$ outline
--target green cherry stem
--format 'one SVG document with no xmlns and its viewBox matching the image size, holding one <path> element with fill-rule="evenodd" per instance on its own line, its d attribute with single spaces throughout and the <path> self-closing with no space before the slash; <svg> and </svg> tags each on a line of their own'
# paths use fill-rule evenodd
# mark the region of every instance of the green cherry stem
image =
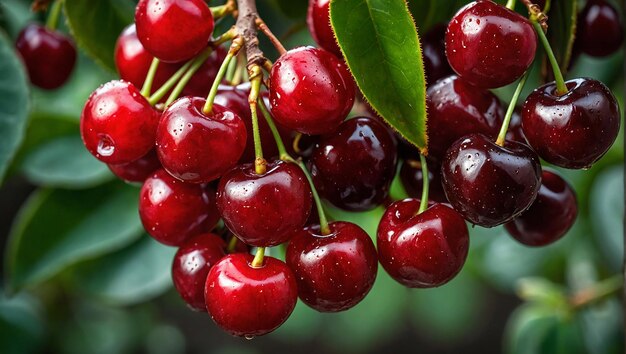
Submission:
<svg viewBox="0 0 626 354">
<path fill-rule="evenodd" d="M 233 13 L 236 9 L 236 5 L 234 0 L 228 0 L 224 5 L 212 7 L 210 9 L 212 13 L 214 19 L 218 19 L 226 16 Z"/>
<path fill-rule="evenodd" d="M 279 156 L 281 160 L 295 161 L 289 154 L 288 154 L 284 144 L 281 137 L 268 109 L 265 104 L 262 98 L 259 98 L 258 102 L 258 106 L 260 109 L 269 127 L 277 146 L 279 152 Z"/>
<path fill-rule="evenodd" d="M 547 55 L 551 65 L 554 75 L 557 89 L 556 92 L 558 95 L 562 95 L 567 94 L 568 90 L 566 85 L 560 68 L 550 44 L 542 27 L 537 20 L 534 15 L 531 15 L 530 21 L 535 29 Z"/>
<path fill-rule="evenodd" d="M 263 77 L 262 71 L 260 66 L 255 64 L 249 68 L 249 73 L 251 88 L 248 100 L 250 107 L 252 121 L 255 157 L 255 172 L 258 174 L 262 174 L 266 172 L 267 163 L 263 157 L 262 142 L 261 142 L 257 108 L 257 104 L 260 92 L 261 84 Z"/>
<path fill-rule="evenodd" d="M 165 103 L 166 108 L 169 105 L 178 98 L 187 84 L 203 64 L 212 52 L 212 48 L 209 47 L 189 63 L 190 64 L 188 68 L 178 82 L 172 91 Z M 156 98 L 158 93 L 164 88 L 162 86 L 151 98 L 151 103 L 153 97 Z M 163 94 L 164 94 L 168 91 L 166 90 Z"/>
<path fill-rule="evenodd" d="M 191 66 L 197 60 L 202 56 L 205 61 L 207 56 L 210 55 L 203 52 L 196 58 L 186 63 L 182 66 L 148 99 L 149 103 L 154 106 L 157 103 L 175 86 Z"/>
<path fill-rule="evenodd" d="M 230 85 L 236 86 L 233 84 L 233 80 L 237 69 L 238 57 L 234 57 L 235 60 L 231 60 L 227 69 L 225 76 L 225 80 L 232 84 Z"/>
<path fill-rule="evenodd" d="M 151 93 L 152 87 L 154 80 L 160 61 L 155 57 L 152 61 L 150 66 L 141 91 L 141 93 L 144 97 L 149 98 Z"/>
<path fill-rule="evenodd" d="M 232 236 L 227 246 L 226 252 L 229 254 L 234 252 L 236 247 L 237 243 L 238 240 L 236 236 Z"/>
<path fill-rule="evenodd" d="M 46 26 L 48 29 L 55 30 L 57 27 L 59 18 L 63 3 L 63 0 L 58 0 L 54 1 L 49 12 L 48 17 L 46 22 Z"/>
<path fill-rule="evenodd" d="M 621 290 L 624 285 L 623 274 L 617 274 L 617 275 L 610 277 L 576 293 L 570 298 L 570 304 L 574 309 L 578 309 L 594 303 L 596 303 Z"/>
<path fill-rule="evenodd" d="M 226 73 L 226 71 L 232 59 L 239 51 L 242 47 L 243 43 L 243 39 L 240 37 L 236 37 L 233 41 L 226 56 L 219 69 L 216 77 L 212 85 L 209 93 L 207 97 L 206 102 L 202 110 L 204 114 L 210 114 L 212 111 L 214 100 L 218 90 L 219 86 L 223 79 Z"/>
<path fill-rule="evenodd" d="M 508 0 L 505 6 L 507 8 L 511 10 L 514 10 L 516 4 L 516 0 Z"/>
<path fill-rule="evenodd" d="M 429 174 L 426 160 L 423 154 L 420 154 L 420 161 L 422 172 L 423 187 L 422 192 L 419 209 L 418 210 L 418 214 L 423 212 L 428 208 L 429 190 L 429 177 L 428 179 Z"/>
<path fill-rule="evenodd" d="M 500 146 L 504 146 L 507 132 L 513 114 L 518 100 L 520 95 L 527 80 L 529 73 L 530 72 L 526 72 L 519 81 L 515 91 L 512 97 L 508 107 L 496 141 L 496 144 Z"/>
<path fill-rule="evenodd" d="M 251 267 L 256 268 L 260 268 L 263 266 L 265 253 L 265 247 L 259 247 L 252 262 L 251 263 Z"/>
</svg>

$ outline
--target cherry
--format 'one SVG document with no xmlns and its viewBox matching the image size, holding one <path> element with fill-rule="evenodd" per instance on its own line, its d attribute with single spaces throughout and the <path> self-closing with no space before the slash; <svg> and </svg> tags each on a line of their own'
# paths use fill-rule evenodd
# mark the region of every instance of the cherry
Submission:
<svg viewBox="0 0 626 354">
<path fill-rule="evenodd" d="M 214 103 L 211 114 L 205 114 L 203 110 L 206 100 L 198 97 L 183 97 L 171 104 L 164 112 L 157 128 L 156 144 L 159 158 L 164 168 L 173 176 L 184 181 L 194 183 L 203 183 L 217 179 L 225 172 L 236 164 L 245 149 L 246 137 L 246 129 L 242 119 L 232 111 Z"/>
<path fill-rule="evenodd" d="M 303 227 L 309 215 L 312 203 L 311 191 L 306 177 L 300 167 L 295 164 L 278 160 L 267 164 L 266 173 L 256 174 L 254 163 L 240 165 L 228 171 L 220 180 L 217 195 L 217 207 L 227 227 L 244 242 L 252 246 L 263 247 L 275 246 L 285 242 Z"/>
<path fill-rule="evenodd" d="M 453 17 L 448 26 L 446 36 L 446 54 L 451 67 L 465 80 L 478 87 L 493 88 L 504 86 L 513 82 L 523 75 L 533 62 L 535 55 L 537 43 L 537 38 L 534 30 L 529 20 L 519 14 L 489 0 L 480 0 L 471 3 L 464 7 Z"/>
<path fill-rule="evenodd" d="M 397 156 L 395 140 L 393 136 L 384 125 L 375 119 L 362 117 L 345 121 L 331 134 L 322 137 L 316 146 L 310 161 L 311 172 L 315 185 L 322 196 L 336 206 L 348 210 L 360 211 L 372 209 L 383 202 L 387 197 L 390 185 L 396 170 Z"/>
<path fill-rule="evenodd" d="M 420 198 L 422 194 L 423 180 L 423 175 L 421 165 L 421 163 L 417 160 L 410 159 L 403 162 L 400 171 L 400 178 L 407 194 L 411 197 L 416 198 Z M 429 189 L 429 199 L 435 201 L 443 203 L 448 203 L 447 199 L 443 190 L 440 165 L 435 161 L 429 160 L 427 161 L 428 167 Z"/>
<path fill-rule="evenodd" d="M 505 147 L 498 146 L 487 136 L 480 134 L 470 134 L 456 141 L 449 149 L 442 163 L 442 175 L 445 194 L 452 205 L 464 218 L 473 223 L 485 227 L 493 227 L 504 223 L 512 219 L 528 208 L 534 200 L 540 187 L 541 171 L 539 159 L 533 151 L 524 144 L 512 141 L 507 142 Z"/>
<path fill-rule="evenodd" d="M 329 10 L 330 0 L 309 0 L 307 15 L 307 23 L 310 34 L 318 45 L 328 51 L 336 55 L 337 57 L 342 58 L 342 53 L 336 41 L 330 21 L 330 15 Z"/>
<path fill-rule="evenodd" d="M 380 263 L 391 277 L 403 285 L 413 288 L 425 288 L 441 286 L 453 278 L 462 268 L 467 256 L 469 247 L 469 236 L 465 221 L 455 210 L 443 204 L 436 203 L 418 215 L 420 200 L 410 198 L 395 202 L 388 207 L 380 222 L 377 232 L 377 243 Z"/>
<path fill-rule="evenodd" d="M 189 0 L 182 2 L 175 0 L 140 0 L 137 6 L 135 14 L 135 21 L 137 28 L 137 34 L 144 47 L 156 57 L 165 62 L 179 62 L 189 59 L 206 47 L 214 28 L 214 21 L 211 11 L 204 0 Z"/>
<path fill-rule="evenodd" d="M 162 169 L 157 171 L 145 181 L 140 191 L 139 214 L 145 230 L 158 241 L 167 245 L 178 246 L 191 237 L 211 230 L 217 223 L 219 215 L 215 205 L 215 192 L 208 187 L 196 184 L 190 184 L 179 181 Z"/>
<path fill-rule="evenodd" d="M 571 186 L 560 176 L 554 172 L 543 170 L 541 185 L 537 197 L 528 210 L 525 211 L 520 215 L 504 225 L 509 234 L 521 243 L 530 246 L 543 246 L 555 242 L 565 235 L 574 223 L 577 215 L 577 203 L 575 194 Z"/>
<path fill-rule="evenodd" d="M 111 164 L 108 165 L 109 169 L 119 178 L 127 182 L 143 182 L 158 169 L 162 167 L 155 150 L 153 149 L 147 154 L 137 160 L 124 164 L 115 165 Z"/>
<path fill-rule="evenodd" d="M 235 253 L 225 257 L 211 268 L 207 277 L 205 289 L 206 308 L 214 322 L 223 329 L 232 335 L 250 338 L 271 332 L 281 325 L 289 317 L 295 306 L 297 299 L 297 287 L 294 275 L 287 265 L 280 260 L 265 256 L 263 266 L 256 268 L 251 265 L 253 258 L 251 254 Z"/>
<path fill-rule="evenodd" d="M 174 285 L 178 292 L 191 309 L 198 311 L 206 311 L 206 307 L 204 293 L 204 288 L 210 268 L 226 255 L 225 249 L 226 243 L 219 236 L 209 233 L 195 236 L 184 242 L 175 254 L 171 272 Z"/>
<path fill-rule="evenodd" d="M 603 0 L 588 0 L 585 6 L 579 15 L 578 23 L 577 40 L 581 50 L 587 54 L 596 57 L 603 57 L 615 53 L 621 46 L 624 38 L 623 27 L 621 21 L 621 17 L 617 9 L 607 1 Z"/>
<path fill-rule="evenodd" d="M 424 68 L 428 85 L 432 85 L 439 80 L 454 73 L 448 62 L 445 51 L 445 40 L 446 26 L 443 24 L 438 24 L 429 30 L 421 39 L 422 49 L 424 64 Z"/>
<path fill-rule="evenodd" d="M 16 41 L 16 47 L 22 58 L 26 67 L 31 83 L 41 88 L 49 90 L 55 89 L 61 86 L 67 81 L 73 70 L 77 57 L 76 49 L 71 39 L 60 32 L 47 28 L 38 24 L 28 24 L 19 34 Z"/>
<path fill-rule="evenodd" d="M 565 94 L 559 96 L 556 92 L 556 84 L 552 82 L 542 86 L 532 92 L 527 98 L 523 106 L 522 117 L 522 128 L 528 142 L 541 158 L 552 164 L 562 167 L 576 169 L 589 167 L 602 157 L 611 146 L 619 133 L 620 123 L 620 117 L 619 108 L 615 98 L 609 89 L 599 81 L 587 78 L 581 78 L 567 81 L 566 85 L 569 91 Z"/>
<path fill-rule="evenodd" d="M 498 98 L 488 90 L 477 88 L 457 76 L 451 76 L 437 82 L 427 90 L 427 102 L 428 120 L 427 124 L 428 142 L 428 154 L 432 157 L 440 161 L 449 147 L 462 136 L 473 133 L 480 133 L 494 138 L 498 135 L 505 113 Z"/>
<path fill-rule="evenodd" d="M 316 146 L 319 142 L 320 137 L 316 135 L 307 135 L 292 131 L 291 131 L 287 140 L 291 143 L 286 146 L 289 155 L 296 155 L 301 157 L 307 159 L 311 157 Z M 300 134 L 299 138 L 296 137 Z M 296 143 L 296 138 L 298 140 Z"/>
<path fill-rule="evenodd" d="M 291 50 L 282 55 L 273 66 L 270 75 L 270 101 L 273 116 L 277 122 L 290 129 L 296 130 L 304 134 L 315 135 L 332 132 L 347 116 L 353 105 L 355 94 L 355 85 L 350 73 L 344 64 L 331 53 L 323 49 L 308 47 L 300 47 Z"/>
<path fill-rule="evenodd" d="M 129 163 L 146 155 L 154 146 L 156 130 L 160 115 L 140 93 L 138 89 L 131 83 L 120 80 L 115 80 L 102 85 L 91 94 L 84 107 L 81 116 L 80 128 L 83 141 L 90 153 L 103 162 L 110 164 L 120 164 Z"/>
</svg>

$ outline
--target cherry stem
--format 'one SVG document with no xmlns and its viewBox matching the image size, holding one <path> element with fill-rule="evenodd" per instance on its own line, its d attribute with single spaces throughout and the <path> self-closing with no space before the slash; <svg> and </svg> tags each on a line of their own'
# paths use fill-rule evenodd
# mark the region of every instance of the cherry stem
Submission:
<svg viewBox="0 0 626 354">
<path fill-rule="evenodd" d="M 511 10 L 514 10 L 516 4 L 516 0 L 508 0 L 505 6 L 507 8 Z"/>
<path fill-rule="evenodd" d="M 606 298 L 622 289 L 624 284 L 623 275 L 618 273 L 617 275 L 610 277 L 576 293 L 570 297 L 570 304 L 575 310 L 598 302 Z"/>
<path fill-rule="evenodd" d="M 226 252 L 229 253 L 229 254 L 234 252 L 238 241 L 237 237 L 233 235 L 229 241 L 228 246 L 227 244 Z"/>
<path fill-rule="evenodd" d="M 206 102 L 202 110 L 204 114 L 208 115 L 211 114 L 215 97 L 217 93 L 219 86 L 223 79 L 230 62 L 233 57 L 238 54 L 243 45 L 243 40 L 240 36 L 233 39 L 233 40 L 226 56 L 219 69 L 206 100 Z"/>
<path fill-rule="evenodd" d="M 542 10 L 543 13 L 546 14 L 549 12 L 551 5 L 551 0 L 546 0 L 545 3 L 544 8 Z"/>
<path fill-rule="evenodd" d="M 509 125 L 516 106 L 517 102 L 522 91 L 528 78 L 529 72 L 526 72 L 519 81 L 515 91 L 512 97 L 508 107 L 498 136 L 496 142 L 496 144 L 500 146 L 504 146 Z"/>
<path fill-rule="evenodd" d="M 560 68 L 550 44 L 542 27 L 537 20 L 534 15 L 531 15 L 530 21 L 535 29 L 551 64 L 555 79 L 557 89 L 556 91 L 557 95 L 562 95 L 567 94 L 568 90 L 566 85 Z"/>
<path fill-rule="evenodd" d="M 287 152 L 284 144 L 276 126 L 272 119 L 271 115 L 262 98 L 259 98 L 258 105 L 271 131 L 279 152 L 279 156 L 281 160 L 285 160 L 294 161 L 294 160 Z"/>
<path fill-rule="evenodd" d="M 256 268 L 260 268 L 263 266 L 265 253 L 265 247 L 259 247 L 252 262 L 251 263 L 251 267 Z"/>
<path fill-rule="evenodd" d="M 424 211 L 428 208 L 429 190 L 429 173 L 426 160 L 424 155 L 420 153 L 420 162 L 422 171 L 422 175 L 423 185 L 422 192 L 419 209 L 418 210 L 418 215 Z"/>
<path fill-rule="evenodd" d="M 292 147 L 295 152 L 299 154 L 301 153 L 301 151 L 299 147 L 299 143 L 300 143 L 302 137 L 302 133 L 298 132 L 297 132 L 294 138 L 292 143 Z"/>
<path fill-rule="evenodd" d="M 182 67 L 181 67 L 148 99 L 149 103 L 154 106 L 157 102 L 161 100 L 169 90 L 171 90 L 182 77 L 196 59 L 186 62 Z"/>
<path fill-rule="evenodd" d="M 231 60 L 227 69 L 225 76 L 225 80 L 228 81 L 231 85 L 235 86 L 239 83 L 233 85 L 233 81 L 237 68 L 238 60 L 239 56 L 238 56 L 234 58 L 236 60 Z"/>
<path fill-rule="evenodd" d="M 144 97 L 149 98 L 151 93 L 152 87 L 154 80 L 160 61 L 155 57 L 152 61 L 150 66 L 142 88 L 141 93 Z"/>
<path fill-rule="evenodd" d="M 57 27 L 60 14 L 62 8 L 63 0 L 57 0 L 55 1 L 54 1 L 51 8 L 46 22 L 46 26 L 48 29 L 55 30 Z"/>
<path fill-rule="evenodd" d="M 236 5 L 234 0 L 228 0 L 224 5 L 212 7 L 210 9 L 212 13 L 214 19 L 218 19 L 226 16 L 233 13 L 236 9 Z"/>
<path fill-rule="evenodd" d="M 242 82 L 243 79 L 247 72 L 245 58 L 242 56 L 238 56 L 237 59 L 237 63 L 236 70 L 232 79 L 231 84 L 236 85 L 237 85 Z"/>
<path fill-rule="evenodd" d="M 288 51 L 285 48 L 282 44 L 269 28 L 261 18 L 256 18 L 256 24 L 259 29 L 264 35 L 268 37 L 268 38 L 279 53 L 281 55 L 282 55 Z"/>
<path fill-rule="evenodd" d="M 165 103 L 166 107 L 170 105 L 173 101 L 177 99 L 187 84 L 198 70 L 201 67 L 212 52 L 212 48 L 208 47 L 199 55 L 190 62 L 188 68 L 178 82 L 172 91 Z M 175 77 L 178 72 L 177 73 L 152 96 L 151 95 L 150 102 L 156 103 L 166 94 L 168 90 L 165 86 L 169 83 L 171 79 Z"/>
<path fill-rule="evenodd" d="M 249 67 L 249 73 L 251 88 L 248 100 L 250 107 L 252 122 L 255 157 L 255 172 L 258 174 L 264 174 L 266 171 L 267 163 L 263 157 L 262 142 L 261 143 L 259 124 L 258 119 L 257 106 L 263 74 L 260 66 L 255 64 Z"/>
</svg>

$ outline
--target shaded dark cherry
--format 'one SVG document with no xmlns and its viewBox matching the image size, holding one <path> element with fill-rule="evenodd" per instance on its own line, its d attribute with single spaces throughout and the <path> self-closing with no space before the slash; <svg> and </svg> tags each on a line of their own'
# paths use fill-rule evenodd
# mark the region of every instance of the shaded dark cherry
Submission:
<svg viewBox="0 0 626 354">
<path fill-rule="evenodd" d="M 278 122 L 286 127 L 306 134 L 315 135 L 331 132 L 338 127 L 347 116 L 353 104 L 355 96 L 355 84 L 346 66 L 335 56 L 326 50 L 312 47 L 301 47 L 291 50 L 282 55 L 273 66 L 270 76 L 270 102 L 273 116 Z"/>
<path fill-rule="evenodd" d="M 224 330 L 232 335 L 250 338 L 272 332 L 287 319 L 294 309 L 297 299 L 297 287 L 294 275 L 287 265 L 280 260 L 270 257 L 265 257 L 263 266 L 256 268 L 251 267 L 253 256 L 248 254 L 236 253 L 225 257 L 211 268 L 207 277 L 205 289 L 206 308 L 214 322 Z"/>
<path fill-rule="evenodd" d="M 543 170 L 541 185 L 537 197 L 528 210 L 509 222 L 505 224 L 505 228 L 511 236 L 521 243 L 530 246 L 543 246 L 555 242 L 565 235 L 575 222 L 578 210 L 575 192 L 569 184 L 560 176 L 554 172 Z"/>
<path fill-rule="evenodd" d="M 535 153 L 525 145 L 517 142 L 507 142 L 505 147 L 497 146 L 490 137 L 480 134 L 472 134 L 459 139 L 451 146 L 442 162 L 442 173 L 444 190 L 448 199 L 456 211 L 469 221 L 484 227 L 494 227 L 510 220 L 528 208 L 534 200 L 540 187 L 541 170 L 539 159 Z"/>
<path fill-rule="evenodd" d="M 441 286 L 449 281 L 462 269 L 468 253 L 469 245 L 469 237 L 465 220 L 453 209 L 445 205 L 436 203 L 418 215 L 420 200 L 410 198 L 395 202 L 388 207 L 380 222 L 377 232 L 377 243 L 379 255 L 379 261 L 390 276 L 403 285 L 414 288 L 425 288 Z"/>
<path fill-rule="evenodd" d="M 198 97 L 183 97 L 171 104 L 164 112 L 158 126 L 156 137 L 156 145 L 159 158 L 164 168 L 175 177 L 187 182 L 198 183 L 208 182 L 216 179 L 236 164 L 244 152 L 247 136 L 245 125 L 242 119 L 232 111 L 215 103 L 211 113 L 207 115 L 203 111 L 206 100 Z"/>
<path fill-rule="evenodd" d="M 393 136 L 384 125 L 375 119 L 362 117 L 348 120 L 341 124 L 337 130 L 331 134 L 322 137 L 316 147 L 310 160 L 312 178 L 320 194 L 336 206 L 345 209 L 359 211 L 372 209 L 383 202 L 388 194 L 390 185 L 396 170 L 397 155 L 395 142 Z"/>
<path fill-rule="evenodd" d="M 624 37 L 624 31 L 619 12 L 612 4 L 604 0 L 588 0 L 585 6 L 579 15 L 578 22 L 577 40 L 581 50 L 585 53 L 592 56 L 599 57 L 607 56 L 615 52 L 621 47 Z"/>
<path fill-rule="evenodd" d="M 619 133 L 620 123 L 619 107 L 615 98 L 609 89 L 599 81 L 587 78 L 580 78 L 565 82 L 569 91 L 560 97 L 556 93 L 556 86 L 553 82 L 540 87 L 530 94 L 523 105 L 522 116 L 522 125 L 524 134 L 528 142 L 541 158 L 557 166 L 576 169 L 589 167 L 602 157 L 611 146 Z"/>
<path fill-rule="evenodd" d="M 309 135 L 303 134 L 293 131 L 291 131 L 287 140 L 286 138 L 286 148 L 289 154 L 293 156 L 294 155 L 300 156 L 305 159 L 310 158 L 314 151 L 315 147 L 319 142 L 320 137 L 315 135 Z"/>
<path fill-rule="evenodd" d="M 41 88 L 51 90 L 59 87 L 65 83 L 70 76 L 75 65 L 77 54 L 74 44 L 70 38 L 60 32 L 50 29 L 38 24 L 28 24 L 19 34 L 16 41 L 16 47 L 22 58 L 26 67 L 31 83 Z"/>
<path fill-rule="evenodd" d="M 103 162 L 111 164 L 118 164 L 129 163 L 146 155 L 154 146 L 156 130 L 159 121 L 160 113 L 152 107 L 135 86 L 128 82 L 120 80 L 115 80 L 102 85 L 91 94 L 84 107 L 81 116 L 80 128 L 83 141 L 90 153 Z"/>
<path fill-rule="evenodd" d="M 296 279 L 300 299 L 306 304 L 318 311 L 325 312 L 336 312 L 346 310 L 356 305 L 365 297 L 372 287 L 376 278 L 378 264 L 376 250 L 372 241 L 366 232 L 355 224 L 341 221 L 329 223 L 330 232 L 327 236 L 321 234 L 319 225 L 306 228 L 295 234 L 289 243 L 286 254 L 286 263 L 294 272 Z"/>
<path fill-rule="evenodd" d="M 434 26 L 421 38 L 422 50 L 424 62 L 424 68 L 428 85 L 432 85 L 437 81 L 454 73 L 448 62 L 445 51 L 445 42 L 446 24 L 439 24 Z"/>
<path fill-rule="evenodd" d="M 411 159 L 403 161 L 400 171 L 400 177 L 405 190 L 410 197 L 415 198 L 421 198 L 423 186 L 423 175 L 420 161 Z M 436 162 L 429 159 L 427 162 L 428 166 L 429 190 L 429 199 L 437 202 L 446 203 L 448 202 L 443 190 L 440 165 Z"/>
<path fill-rule="evenodd" d="M 527 144 L 523 131 L 522 127 L 521 108 L 516 108 L 512 115 L 506 135 L 506 140 L 510 140 L 515 141 L 522 143 Z"/>
<path fill-rule="evenodd" d="M 453 17 L 448 26 L 446 37 L 446 54 L 451 67 L 465 80 L 476 86 L 488 88 L 494 88 L 504 86 L 513 82 L 520 77 L 529 67 L 534 60 L 537 42 L 537 38 L 534 30 L 528 19 L 500 5 L 488 0 L 479 0 L 471 3 L 464 7 Z"/>
<path fill-rule="evenodd" d="M 309 0 L 307 15 L 307 23 L 310 34 L 319 46 L 331 52 L 340 58 L 342 57 L 341 51 L 336 41 L 330 21 L 330 15 L 329 10 L 330 0 Z"/>
<path fill-rule="evenodd" d="M 268 163 L 266 172 L 262 174 L 257 174 L 253 163 L 239 165 L 227 172 L 220 180 L 217 195 L 217 205 L 226 226 L 236 235 L 247 244 L 260 247 L 274 246 L 285 242 L 303 227 L 309 215 L 312 203 L 311 191 L 307 179 L 300 167 L 295 164 L 278 160 Z"/>
<path fill-rule="evenodd" d="M 219 219 L 219 214 L 215 205 L 215 192 L 206 186 L 182 182 L 176 179 L 163 170 L 158 170 L 144 182 L 140 192 L 139 213 L 144 229 L 156 240 L 167 245 L 178 246 L 191 237 L 211 230 L 216 224 Z"/>
<path fill-rule="evenodd" d="M 143 182 L 154 172 L 162 166 L 154 149 L 147 154 L 137 160 L 124 164 L 120 164 L 116 165 L 108 164 L 109 169 L 119 178 L 127 182 Z"/>
</svg>

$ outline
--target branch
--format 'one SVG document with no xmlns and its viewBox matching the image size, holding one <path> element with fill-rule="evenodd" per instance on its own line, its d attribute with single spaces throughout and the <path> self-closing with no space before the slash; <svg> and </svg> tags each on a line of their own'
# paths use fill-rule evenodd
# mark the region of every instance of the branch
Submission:
<svg viewBox="0 0 626 354">
<path fill-rule="evenodd" d="M 242 37 L 244 41 L 244 47 L 248 61 L 248 70 L 257 65 L 263 67 L 267 60 L 259 47 L 259 43 L 257 35 L 257 27 L 256 20 L 259 18 L 256 6 L 255 0 L 237 0 L 238 10 L 238 15 L 235 27 L 238 35 Z"/>
</svg>

